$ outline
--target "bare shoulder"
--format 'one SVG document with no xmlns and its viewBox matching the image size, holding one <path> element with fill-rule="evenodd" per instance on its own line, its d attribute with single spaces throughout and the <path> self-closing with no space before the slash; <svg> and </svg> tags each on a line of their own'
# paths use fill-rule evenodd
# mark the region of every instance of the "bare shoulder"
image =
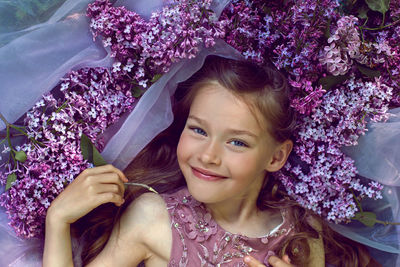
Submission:
<svg viewBox="0 0 400 267">
<path fill-rule="evenodd" d="M 165 202 L 160 195 L 153 193 L 145 193 L 140 196 L 136 199 L 128 206 L 121 219 L 121 224 L 125 224 L 129 226 L 131 224 L 140 224 L 144 223 L 147 227 L 151 224 L 157 224 L 167 219 L 169 220 L 169 217 Z"/>
<path fill-rule="evenodd" d="M 111 264 L 109 266 L 137 266 L 141 261 L 146 261 L 146 266 L 166 266 L 169 260 L 172 243 L 172 235 L 169 216 L 165 203 L 161 196 L 153 193 L 145 193 L 133 201 L 127 208 L 114 228 L 108 242 L 103 250 L 93 262 L 101 262 L 102 264 L 93 264 L 93 266 L 108 266 L 102 263 L 106 262 Z"/>
<path fill-rule="evenodd" d="M 166 205 L 163 199 L 160 195 L 152 193 L 143 194 L 130 204 L 122 216 L 120 221 L 121 233 L 126 233 L 128 237 L 130 236 L 141 241 L 149 250 L 150 255 L 146 258 L 152 258 L 154 254 L 158 255 L 167 260 L 169 260 L 169 256 L 172 243 L 172 234 L 170 226 L 170 220 Z"/>
</svg>

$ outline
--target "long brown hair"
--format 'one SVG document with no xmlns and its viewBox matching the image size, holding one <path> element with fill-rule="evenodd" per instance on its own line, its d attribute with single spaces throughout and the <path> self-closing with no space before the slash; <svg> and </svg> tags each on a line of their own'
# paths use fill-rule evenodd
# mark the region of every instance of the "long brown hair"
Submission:
<svg viewBox="0 0 400 267">
<path fill-rule="evenodd" d="M 185 181 L 176 159 L 176 149 L 180 135 L 185 124 L 196 90 L 211 82 L 216 82 L 228 89 L 262 114 L 270 127 L 266 129 L 279 143 L 292 138 L 292 134 L 295 129 L 295 115 L 290 106 L 288 87 L 284 76 L 270 67 L 260 67 L 252 62 L 232 60 L 215 56 L 209 56 L 201 69 L 190 78 L 179 85 L 175 94 L 174 113 L 174 121 L 171 126 L 156 137 L 136 156 L 124 171 L 127 177 L 132 181 L 149 185 L 161 193 L 173 190 L 184 185 Z M 306 266 L 310 259 L 310 248 L 306 239 L 323 237 L 326 261 L 339 266 L 367 266 L 369 258 L 364 247 L 349 240 L 332 231 L 323 220 L 301 207 L 286 195 L 280 183 L 271 175 L 267 175 L 265 184 L 260 193 L 257 203 L 259 209 L 291 207 L 295 221 L 295 234 L 289 237 L 276 253 L 281 256 L 287 253 L 294 265 Z M 114 226 L 127 206 L 139 195 L 145 191 L 140 188 L 134 188 L 126 192 L 124 205 L 118 208 L 111 204 L 105 204 L 97 208 L 74 224 L 75 234 L 89 237 L 90 241 L 83 249 L 82 260 L 84 264 L 90 262 L 104 247 Z M 309 220 L 310 216 L 314 216 L 321 226 L 321 229 L 316 229 L 310 225 Z"/>
</svg>

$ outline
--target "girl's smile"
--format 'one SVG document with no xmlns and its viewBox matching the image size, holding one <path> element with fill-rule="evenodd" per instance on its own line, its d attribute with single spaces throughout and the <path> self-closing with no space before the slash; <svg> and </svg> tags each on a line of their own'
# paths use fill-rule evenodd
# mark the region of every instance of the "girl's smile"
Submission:
<svg viewBox="0 0 400 267">
<path fill-rule="evenodd" d="M 198 168 L 192 167 L 192 171 L 194 175 L 200 179 L 202 179 L 208 181 L 218 181 L 227 178 L 227 177 L 219 175 L 219 174 L 202 169 Z"/>
</svg>

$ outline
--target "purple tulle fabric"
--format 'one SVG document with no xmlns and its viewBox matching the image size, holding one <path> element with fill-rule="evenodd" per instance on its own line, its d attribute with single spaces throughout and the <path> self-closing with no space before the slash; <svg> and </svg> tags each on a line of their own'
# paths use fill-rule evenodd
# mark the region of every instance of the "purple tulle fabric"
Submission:
<svg viewBox="0 0 400 267">
<path fill-rule="evenodd" d="M 51 90 L 68 71 L 86 66 L 111 66 L 112 60 L 99 41 L 93 41 L 85 11 L 89 0 L 67 0 L 46 22 L 15 32 L 0 32 L 0 39 L 0 84 L 0 111 L 9 122 L 14 122 L 33 106 L 40 98 L 42 94 Z M 241 58 L 236 50 L 219 40 L 214 48 L 203 49 L 195 59 L 182 61 L 172 66 L 171 70 L 150 87 L 140 100 L 134 110 L 105 132 L 104 137 L 107 143 L 102 154 L 107 161 L 122 169 L 127 166 L 130 161 L 155 135 L 167 127 L 173 121 L 170 98 L 179 82 L 185 80 L 201 67 L 207 55 L 214 54 L 232 58 Z M 354 159 L 361 176 L 381 182 L 385 185 L 383 201 L 367 201 L 362 205 L 377 213 L 381 220 L 400 221 L 400 141 L 400 109 L 390 110 L 391 118 L 387 123 L 370 123 L 368 133 L 360 138 L 358 146 L 345 148 L 344 151 Z M 387 262 L 387 256 L 378 251 L 390 252 L 393 257 L 400 253 L 399 246 L 399 227 L 378 225 L 372 228 L 364 227 L 358 224 L 342 225 L 331 224 L 332 228 L 350 238 L 376 249 L 374 256 L 386 266 L 400 266 L 400 261 L 396 262 L 396 257 Z M 6 215 L 0 211 L 0 266 L 41 266 L 42 240 L 19 240 L 8 225 Z M 116 1 L 115 5 L 124 5 L 129 9 L 134 10 L 147 19 L 151 12 L 163 6 L 163 0 L 125 0 Z M 211 7 L 219 15 L 229 0 L 216 0 Z M 5 128 L 4 122 L 0 121 L 0 131 Z"/>
</svg>

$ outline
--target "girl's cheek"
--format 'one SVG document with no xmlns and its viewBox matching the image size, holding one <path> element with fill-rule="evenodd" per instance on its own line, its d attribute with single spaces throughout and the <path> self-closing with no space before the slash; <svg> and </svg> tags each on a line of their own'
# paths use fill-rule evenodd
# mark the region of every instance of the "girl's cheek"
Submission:
<svg viewBox="0 0 400 267">
<path fill-rule="evenodd" d="M 187 155 L 190 150 L 190 139 L 188 135 L 184 132 L 182 132 L 182 133 L 179 140 L 177 148 L 177 154 L 178 160 L 183 158 Z"/>
</svg>

